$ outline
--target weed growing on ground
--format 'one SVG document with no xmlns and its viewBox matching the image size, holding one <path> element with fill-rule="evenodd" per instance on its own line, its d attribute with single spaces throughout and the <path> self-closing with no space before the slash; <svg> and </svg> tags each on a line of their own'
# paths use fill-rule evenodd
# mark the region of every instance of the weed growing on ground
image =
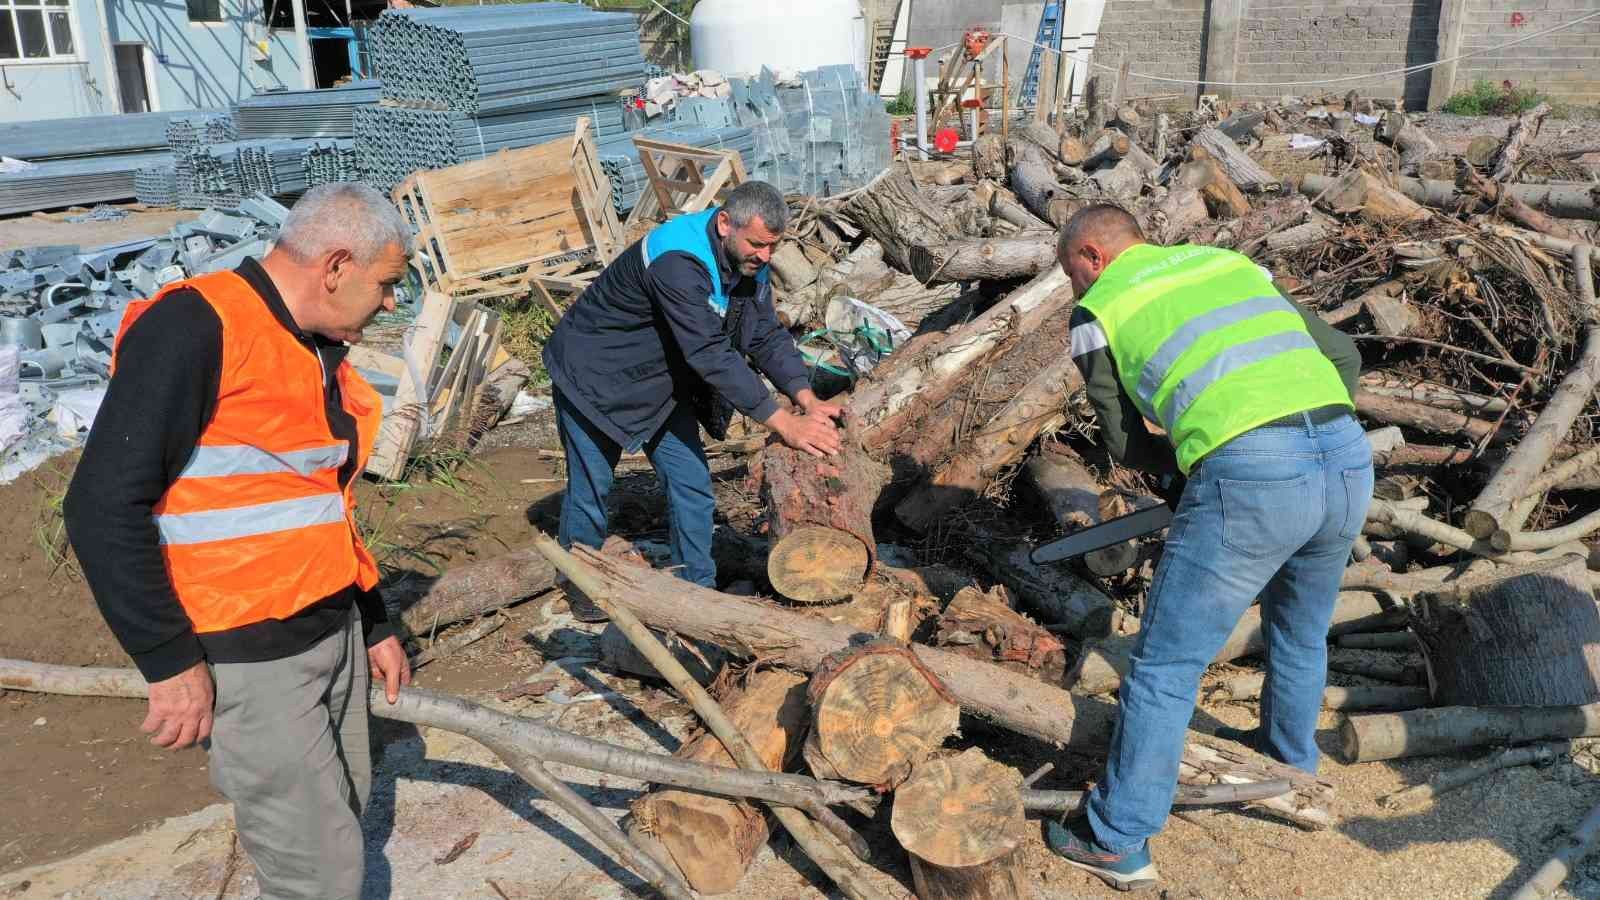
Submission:
<svg viewBox="0 0 1600 900">
<path fill-rule="evenodd" d="M 38 473 L 39 480 L 50 485 L 42 496 L 37 512 L 34 533 L 35 542 L 50 563 L 52 576 L 59 572 L 65 572 L 69 577 L 77 579 L 81 574 L 69 544 L 64 521 L 64 499 L 71 480 L 70 470 L 63 470 L 58 464 L 52 463 Z"/>
<path fill-rule="evenodd" d="M 1443 106 L 1443 112 L 1469 116 L 1493 116 L 1518 115 L 1549 99 L 1532 88 L 1518 88 L 1508 81 L 1496 83 L 1486 79 L 1477 79 L 1469 89 L 1452 95 Z"/>
</svg>

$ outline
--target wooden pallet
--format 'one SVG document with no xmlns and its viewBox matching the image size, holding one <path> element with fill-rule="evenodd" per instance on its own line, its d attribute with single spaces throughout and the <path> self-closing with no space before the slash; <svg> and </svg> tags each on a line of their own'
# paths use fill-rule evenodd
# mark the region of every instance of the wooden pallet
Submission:
<svg viewBox="0 0 1600 900">
<path fill-rule="evenodd" d="M 579 118 L 573 138 L 515 150 L 502 150 L 486 158 L 441 169 L 415 172 L 393 190 L 393 200 L 416 231 L 416 247 L 411 262 L 426 287 L 454 297 L 481 300 L 527 294 L 531 279 L 547 278 L 546 287 L 580 288 L 594 275 L 580 276 L 575 269 L 589 263 L 607 264 L 623 246 L 623 228 L 612 205 L 610 183 L 599 166 L 598 153 L 588 118 Z"/>
<path fill-rule="evenodd" d="M 725 193 L 748 180 L 739 151 L 702 148 L 653 140 L 635 136 L 634 140 L 650 185 L 633 209 L 626 223 L 631 233 L 638 225 L 665 220 L 680 215 L 702 211 L 717 202 Z"/>
</svg>

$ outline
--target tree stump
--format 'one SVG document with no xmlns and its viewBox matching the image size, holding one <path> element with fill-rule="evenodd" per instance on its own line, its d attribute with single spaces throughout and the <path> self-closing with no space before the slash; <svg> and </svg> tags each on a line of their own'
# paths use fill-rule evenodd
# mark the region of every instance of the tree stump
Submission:
<svg viewBox="0 0 1600 900">
<path fill-rule="evenodd" d="M 902 782 L 917 764 L 959 728 L 960 707 L 938 678 L 922 663 L 913 649 L 894 640 L 878 639 L 831 654 L 819 665 L 807 692 L 813 714 L 813 727 L 805 743 L 804 754 L 815 775 L 892 788 Z"/>
<path fill-rule="evenodd" d="M 1587 582 L 1585 560 L 1574 556 L 1550 563 L 1537 564 L 1509 575 L 1498 574 L 1418 594 L 1413 602 L 1412 626 L 1422 645 L 1436 699 L 1442 705 L 1481 706 L 1487 705 L 1524 706 L 1581 705 L 1600 701 L 1600 609 Z"/>
<path fill-rule="evenodd" d="M 1019 772 L 990 760 L 975 747 L 959 754 L 942 755 L 916 766 L 911 778 L 895 792 L 891 826 L 896 837 L 909 853 L 915 891 L 919 900 L 1018 900 L 1032 896 L 1019 850 L 1025 825 Z"/>
<path fill-rule="evenodd" d="M 767 568 L 769 580 L 778 592 L 791 600 L 810 603 L 841 600 L 862 586 L 877 556 L 871 517 L 873 507 L 888 476 L 886 469 L 855 448 L 848 448 L 835 458 L 818 458 L 776 443 L 764 450 L 756 464 L 762 499 L 767 509 L 772 546 Z"/>
<path fill-rule="evenodd" d="M 683 790 L 655 788 L 634 804 L 633 811 L 641 829 L 654 836 L 670 855 L 692 888 L 703 895 L 732 892 L 769 836 L 769 827 L 764 811 L 752 803 Z M 763 669 L 750 677 L 744 688 L 721 702 L 725 711 L 772 770 L 779 772 L 797 749 L 806 723 L 805 676 L 778 669 Z M 703 733 L 682 746 L 674 757 L 694 762 L 739 768 L 720 741 L 709 733 Z"/>
<path fill-rule="evenodd" d="M 1062 683 L 1066 669 L 1066 656 L 1064 644 L 1046 629 L 1014 610 L 1009 589 L 997 586 L 985 592 L 975 587 L 966 588 L 957 593 L 938 620 L 934 645 L 955 653 L 995 663 L 1058 686 Z"/>
</svg>

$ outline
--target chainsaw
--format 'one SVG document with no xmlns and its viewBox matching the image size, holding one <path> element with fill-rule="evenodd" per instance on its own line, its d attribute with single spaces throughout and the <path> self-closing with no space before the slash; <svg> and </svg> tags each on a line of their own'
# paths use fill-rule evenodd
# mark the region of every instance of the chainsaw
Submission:
<svg viewBox="0 0 1600 900">
<path fill-rule="evenodd" d="M 1049 563 L 1076 558 L 1103 548 L 1161 531 L 1169 525 L 1183 492 L 1186 482 L 1182 476 L 1174 475 L 1164 480 L 1162 493 L 1165 503 L 1136 511 L 1079 531 L 1066 537 L 1040 545 L 1030 553 L 1030 561 L 1037 564 Z"/>
</svg>

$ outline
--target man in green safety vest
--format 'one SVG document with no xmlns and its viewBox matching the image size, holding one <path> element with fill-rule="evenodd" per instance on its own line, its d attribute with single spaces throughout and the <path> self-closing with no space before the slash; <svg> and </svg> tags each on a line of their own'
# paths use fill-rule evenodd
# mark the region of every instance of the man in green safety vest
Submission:
<svg viewBox="0 0 1600 900">
<path fill-rule="evenodd" d="M 1150 885 L 1158 879 L 1147 842 L 1166 823 L 1201 675 L 1246 610 L 1260 598 L 1268 670 L 1257 729 L 1230 734 L 1288 765 L 1314 773 L 1319 760 L 1314 737 L 1326 675 L 1326 636 L 1345 563 L 1363 524 L 1374 483 L 1370 445 L 1351 411 L 1360 358 L 1352 341 L 1280 294 L 1266 271 L 1241 254 L 1206 246 L 1163 247 L 1147 243 L 1134 217 L 1113 205 L 1095 205 L 1076 213 L 1061 232 L 1057 253 L 1080 299 L 1071 321 L 1071 354 L 1082 371 L 1108 452 L 1119 461 L 1178 481 L 1186 477 L 1120 692 L 1121 709 L 1104 776 L 1089 798 L 1086 817 L 1046 828 L 1052 850 L 1122 891 Z M 1147 420 L 1165 434 L 1152 436 Z"/>
</svg>

